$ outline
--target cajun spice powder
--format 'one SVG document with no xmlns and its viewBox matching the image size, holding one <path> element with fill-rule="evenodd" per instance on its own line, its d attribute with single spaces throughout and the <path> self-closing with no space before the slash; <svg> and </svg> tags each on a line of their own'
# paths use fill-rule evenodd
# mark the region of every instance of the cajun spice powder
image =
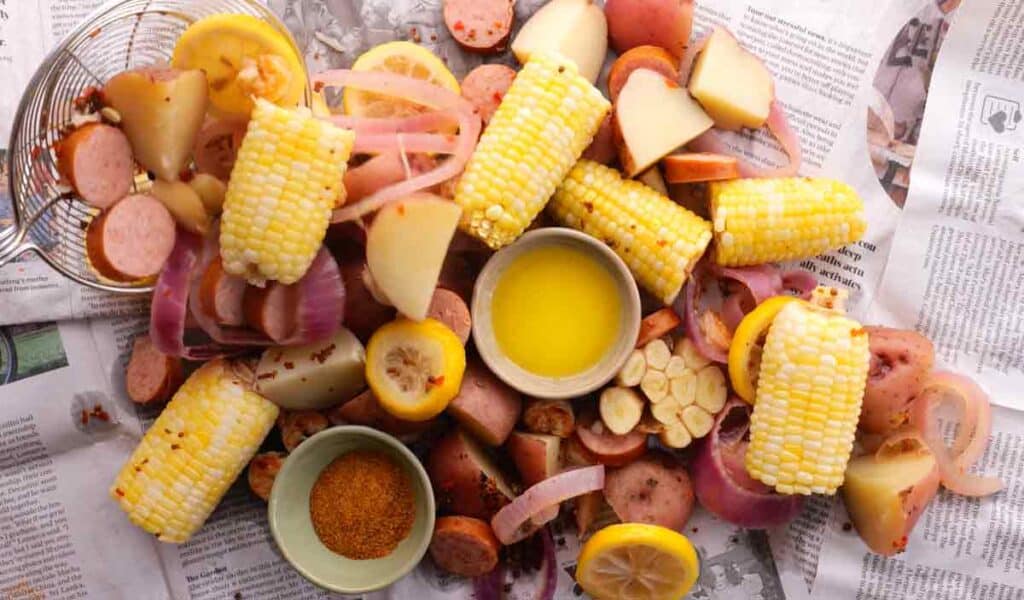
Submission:
<svg viewBox="0 0 1024 600">
<path fill-rule="evenodd" d="M 343 455 L 332 462 L 320 473 L 311 491 L 310 498 L 311 519 L 317 535 L 327 548 L 347 558 L 358 560 L 382 558 L 390 554 L 411 531 L 416 515 L 412 482 L 403 468 L 383 452 L 358 450 Z"/>
</svg>

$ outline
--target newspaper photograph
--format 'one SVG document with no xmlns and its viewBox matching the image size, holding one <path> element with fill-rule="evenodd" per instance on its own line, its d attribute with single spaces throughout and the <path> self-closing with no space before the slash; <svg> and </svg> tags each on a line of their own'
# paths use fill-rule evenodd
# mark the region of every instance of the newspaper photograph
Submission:
<svg viewBox="0 0 1024 600">
<path fill-rule="evenodd" d="M 1018 0 L 775 0 L 673 1 L 693 9 L 689 48 L 701 47 L 716 28 L 725 28 L 771 75 L 777 107 L 785 113 L 802 155 L 798 176 L 842 180 L 859 196 L 868 230 L 856 242 L 783 262 L 774 274 L 802 272 L 845 297 L 850 321 L 919 332 L 934 346 L 934 372 L 968 377 L 979 389 L 948 386 L 902 413 L 907 426 L 924 428 L 899 445 L 906 428 L 858 437 L 855 458 L 914 451 L 914 444 L 937 465 L 892 499 L 904 533 L 897 552 L 872 552 L 844 490 L 806 496 L 783 525 L 746 529 L 716 514 L 690 488 L 685 524 L 675 528 L 693 549 L 693 579 L 684 597 L 696 600 L 1024 598 L 1024 477 L 1018 467 L 1024 455 L 1024 140 L 1024 4 Z M 167 544 L 164 532 L 135 526 L 122 509 L 115 482 L 164 411 L 162 402 L 140 403 L 130 395 L 127 369 L 150 327 L 150 298 L 103 293 L 71 282 L 31 251 L 0 265 L 0 600 L 45 599 L 230 600 L 552 598 L 560 600 L 597 597 L 581 586 L 582 548 L 607 526 L 624 520 L 599 487 L 588 535 L 577 536 L 582 501 L 572 500 L 547 524 L 552 561 L 540 535 L 500 549 L 501 566 L 478 578 L 455 576 L 431 556 L 382 590 L 351 594 L 335 593 L 304 576 L 272 532 L 267 505 L 244 466 L 188 541 Z M 521 68 L 512 50 L 490 55 L 465 50 L 467 32 L 446 19 L 443 0 L 264 0 L 293 36 L 310 73 L 351 68 L 359 57 L 387 42 L 407 39 L 437 57 L 458 81 L 484 63 Z M 0 210 L 0 252 L 18 225 L 10 194 L 5 146 L 25 87 L 48 52 L 104 2 L 100 0 L 0 0 Z M 755 172 L 785 168 L 792 156 L 784 138 L 765 128 L 715 129 L 717 149 Z M 339 266 L 350 301 L 382 309 L 385 323 L 397 314 L 361 257 L 354 274 Z M 299 444 L 286 436 L 296 411 L 283 410 L 249 452 L 281 462 Z M 191 312 L 176 343 L 183 349 L 224 349 Z M 421 152 L 413 165 L 399 146 L 398 181 L 438 167 L 436 147 Z M 779 498 L 768 481 L 748 475 L 749 463 L 723 450 L 724 472 L 738 467 L 758 497 Z M 571 4 L 577 0 L 518 0 L 509 40 L 548 2 Z M 717 320 L 728 336 L 719 374 L 737 394 L 729 345 L 740 321 L 725 325 L 725 309 Z M 300 441 L 325 426 L 358 421 L 337 417 L 338 407 L 319 407 Z M 602 462 L 577 432 L 559 442 L 563 463 L 573 442 L 584 462 Z M 694 478 L 708 440 L 674 454 Z M 382 428 L 402 420 L 385 411 L 374 390 L 365 392 L 376 411 L 367 423 Z M 440 434 L 436 426 L 408 447 L 425 464 Z M 263 298 L 235 323 L 215 325 L 218 333 L 234 334 L 270 304 Z M 665 432 L 643 383 L 637 383 L 641 412 Z M 686 328 L 716 331 L 707 319 L 691 323 L 681 299 L 673 307 Z M 747 449 L 755 434 L 745 424 L 723 447 Z M 609 96 L 614 54 L 604 62 L 596 87 Z M 202 365 L 175 359 L 185 370 L 166 377 L 176 388 Z M 521 466 L 495 444 L 499 470 L 518 472 Z M 651 435 L 639 454 L 667 449 L 666 436 Z M 745 282 L 721 280 L 712 295 L 727 297 Z M 333 229 L 325 242 L 335 254 L 350 251 Z M 337 112 L 349 99 L 327 89 L 324 98 Z M 765 369 L 768 337 L 766 324 L 755 362 Z M 872 361 L 868 378 L 883 377 L 894 367 Z M 191 257 L 209 270 L 211 260 L 200 242 Z M 952 445 L 945 459 L 930 447 L 936 438 Z M 681 202 L 680 185 L 663 183 L 665 195 Z M 994 493 L 976 492 L 994 477 L 1002 486 Z M 586 400 L 568 406 L 578 425 Z M 708 428 L 727 437 L 728 417 Z M 527 428 L 518 407 L 509 428 Z M 442 288 L 451 281 L 448 262 L 439 277 Z M 602 412 L 593 410 L 598 428 L 609 428 Z M 924 498 L 924 506 L 907 506 L 907 495 Z M 972 438 L 989 426 L 987 445 Z M 960 462 L 965 452 L 977 454 L 965 468 Z M 481 352 L 474 328 L 473 363 Z M 261 295 L 286 286 L 271 281 Z"/>
</svg>

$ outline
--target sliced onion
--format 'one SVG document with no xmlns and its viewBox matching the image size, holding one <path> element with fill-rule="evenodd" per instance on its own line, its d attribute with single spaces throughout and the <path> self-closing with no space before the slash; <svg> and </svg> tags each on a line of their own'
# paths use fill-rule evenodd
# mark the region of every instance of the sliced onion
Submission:
<svg viewBox="0 0 1024 600">
<path fill-rule="evenodd" d="M 967 377 L 946 372 L 936 372 L 931 375 L 911 407 L 911 425 L 920 431 L 938 463 L 942 485 L 954 493 L 972 497 L 980 497 L 994 494 L 1005 486 L 1000 478 L 976 475 L 968 472 L 981 457 L 988 445 L 991 431 L 991 408 L 988 397 L 978 385 Z M 946 444 L 939 426 L 937 409 L 944 404 L 952 404 L 957 413 L 960 428 L 951 447 Z"/>
<path fill-rule="evenodd" d="M 714 264 L 710 269 L 711 274 L 720 278 L 726 278 L 736 281 L 745 287 L 749 292 L 755 303 L 759 304 L 768 298 L 779 295 L 783 287 L 783 279 L 776 266 L 769 264 L 747 267 L 722 267 Z"/>
<path fill-rule="evenodd" d="M 745 438 L 752 406 L 732 397 L 716 418 L 714 426 L 708 436 L 699 442 L 696 458 L 692 466 L 695 493 L 702 506 L 723 520 L 746 528 L 761 529 L 783 525 L 796 517 L 801 511 L 804 500 L 803 496 L 777 494 L 747 475 L 743 461 L 747 445 Z"/>
<path fill-rule="evenodd" d="M 396 97 L 440 110 L 451 110 L 458 117 L 459 133 L 450 158 L 433 170 L 379 190 L 361 201 L 335 210 L 332 219 L 334 223 L 352 220 L 374 212 L 389 203 L 441 183 L 461 173 L 475 148 L 483 124 L 471 103 L 447 89 L 414 78 L 379 72 L 354 72 L 347 69 L 320 73 L 312 77 L 316 86 L 338 86 L 351 87 Z"/>
<path fill-rule="evenodd" d="M 473 596 L 475 600 L 502 600 L 505 580 L 505 567 L 504 563 L 499 562 L 495 569 L 485 575 L 478 577 L 473 580 Z"/>
<path fill-rule="evenodd" d="M 552 600 L 557 588 L 557 560 L 554 542 L 549 528 L 545 527 L 540 532 L 543 556 L 543 563 L 541 569 L 543 573 L 543 581 L 540 593 L 537 595 L 538 600 Z"/>
<path fill-rule="evenodd" d="M 152 298 L 150 321 L 150 336 L 156 348 L 165 354 L 193 360 L 207 360 L 236 353 L 238 349 L 215 344 L 185 346 L 184 335 L 190 315 L 188 309 L 190 284 L 198 276 L 204 242 L 199 235 L 178 229 L 174 248 L 157 281 Z"/>
<path fill-rule="evenodd" d="M 792 269 L 782 273 L 782 287 L 783 291 L 788 291 L 800 298 L 805 299 L 810 299 L 812 291 L 817 288 L 818 284 L 816 276 L 810 272 L 803 269 Z"/>
<path fill-rule="evenodd" d="M 551 507 L 556 507 L 562 502 L 587 493 L 603 489 L 605 477 L 604 465 L 596 465 L 567 471 L 544 480 L 531 487 L 495 514 L 491 523 L 497 538 L 506 546 L 526 538 L 547 522 L 557 516 L 557 510 L 551 515 Z"/>
<path fill-rule="evenodd" d="M 445 110 L 429 112 L 407 117 L 389 118 L 378 118 L 356 117 L 344 115 L 332 115 L 329 119 L 332 123 L 340 127 L 354 131 L 358 136 L 365 135 L 407 133 L 433 131 L 451 127 L 458 123 L 458 117 L 455 111 Z"/>
<path fill-rule="evenodd" d="M 416 133 L 399 133 L 395 134 L 369 134 L 357 136 L 353 148 L 353 153 L 373 153 L 399 151 L 403 153 L 426 153 L 453 154 L 457 147 L 458 137 L 450 134 Z"/>
<path fill-rule="evenodd" d="M 729 330 L 734 332 L 748 312 L 750 312 L 755 306 L 748 292 L 745 291 L 729 295 L 723 302 L 720 314 L 722 321 Z"/>
<path fill-rule="evenodd" d="M 407 178 L 401 153 L 396 150 L 381 153 L 362 164 L 346 171 L 344 178 L 344 184 L 346 192 L 346 202 L 355 203 L 383 188 L 402 181 Z"/>
<path fill-rule="evenodd" d="M 797 175 L 802 164 L 802 149 L 798 137 L 791 127 L 785 112 L 777 100 L 773 100 L 766 125 L 769 131 L 776 139 L 788 157 L 788 162 L 785 166 L 777 168 L 763 168 L 754 166 L 742 157 L 736 155 L 721 137 L 720 132 L 715 129 L 710 130 L 688 143 L 686 147 L 695 152 L 707 152 L 737 157 L 740 176 L 749 178 L 758 177 L 787 177 Z"/>
<path fill-rule="evenodd" d="M 700 326 L 700 319 L 697 312 L 700 292 L 703 276 L 703 269 L 698 267 L 695 271 L 686 285 L 682 295 L 683 303 L 682 311 L 676 310 L 682 313 L 686 335 L 693 343 L 697 351 L 708 360 L 721 363 L 727 363 L 728 359 L 727 352 L 723 350 L 708 340 Z"/>
<path fill-rule="evenodd" d="M 322 246 L 306 273 L 295 285 L 297 292 L 296 327 L 292 335 L 281 342 L 285 345 L 304 345 L 330 338 L 340 329 L 344 316 L 346 293 L 341 271 L 332 254 Z"/>
</svg>

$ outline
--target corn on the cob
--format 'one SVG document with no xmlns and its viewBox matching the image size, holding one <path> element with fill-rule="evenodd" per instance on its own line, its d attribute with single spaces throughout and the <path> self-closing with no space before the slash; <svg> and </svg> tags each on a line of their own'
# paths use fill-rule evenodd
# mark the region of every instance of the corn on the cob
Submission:
<svg viewBox="0 0 1024 600">
<path fill-rule="evenodd" d="M 578 229 L 606 242 L 626 263 L 639 283 L 667 305 L 673 302 L 697 261 L 701 258 L 712 237 L 710 224 L 642 183 L 623 179 L 617 170 L 587 160 L 580 160 L 555 192 L 549 211 L 555 219 L 564 225 Z"/>
<path fill-rule="evenodd" d="M 463 207 L 462 228 L 495 250 L 517 239 L 543 209 L 557 186 L 590 143 L 611 106 L 604 96 L 579 74 L 574 62 L 556 55 L 536 53 L 520 71 L 485 131 L 457 186 L 454 200 Z"/>
<path fill-rule="evenodd" d="M 225 270 L 260 285 L 266 280 L 275 280 L 285 284 L 293 283 L 302 277 L 313 260 L 323 241 L 336 200 L 344 194 L 342 180 L 354 141 L 354 133 L 313 117 L 307 109 L 288 110 L 257 98 L 247 133 L 240 148 L 224 202 L 220 237 L 221 253 Z"/>
<path fill-rule="evenodd" d="M 277 418 L 278 407 L 254 392 L 233 373 L 231 365 L 222 360 L 215 360 L 204 365 L 185 382 L 150 428 L 113 483 L 110 493 L 135 524 L 164 542 L 184 543 L 199 529 L 260 446 Z"/>
<path fill-rule="evenodd" d="M 842 182 L 821 178 L 777 178 L 773 179 L 741 179 L 709 183 L 710 212 L 715 234 L 714 260 L 722 266 L 747 266 L 773 262 L 810 258 L 859 240 L 866 230 L 863 204 L 853 189 Z"/>
<path fill-rule="evenodd" d="M 751 476 L 785 494 L 834 494 L 843 481 L 845 468 L 851 452 L 865 388 L 870 359 L 867 334 L 860 324 L 837 313 L 802 302 L 791 302 L 774 319 L 767 335 L 761 362 L 750 429 L 751 439 L 745 462 Z"/>
</svg>

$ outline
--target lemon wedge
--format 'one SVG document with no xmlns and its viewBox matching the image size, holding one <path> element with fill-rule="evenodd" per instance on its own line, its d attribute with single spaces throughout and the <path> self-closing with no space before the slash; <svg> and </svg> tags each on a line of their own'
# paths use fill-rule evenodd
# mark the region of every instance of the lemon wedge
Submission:
<svg viewBox="0 0 1024 600">
<path fill-rule="evenodd" d="M 779 296 L 765 300 L 743 318 L 736 330 L 729 348 L 728 359 L 728 368 L 730 380 L 737 395 L 750 404 L 754 403 L 757 374 L 759 369 L 764 340 L 772 322 L 780 310 L 796 298 L 787 296 Z"/>
<path fill-rule="evenodd" d="M 265 21 L 251 15 L 233 14 L 218 14 L 196 21 L 180 37 L 173 52 L 172 65 L 179 69 L 199 69 L 207 74 L 211 106 L 222 116 L 248 117 L 253 107 L 253 97 L 260 97 L 282 107 L 294 107 L 302 102 L 307 83 L 307 76 L 301 58 L 286 35 Z"/>
<path fill-rule="evenodd" d="M 628 523 L 606 527 L 594 534 L 581 549 L 576 572 L 576 580 L 586 592 L 600 600 L 678 600 L 686 594 L 697 580 L 699 569 L 699 561 L 695 550 L 688 538 L 673 530 L 655 525 Z"/>
<path fill-rule="evenodd" d="M 373 72 L 387 72 L 416 78 L 445 88 L 459 95 L 460 89 L 458 81 L 441 59 L 425 48 L 414 43 L 406 41 L 396 41 L 376 46 L 360 56 L 352 66 L 352 71 Z M 378 118 L 413 116 L 429 109 L 424 106 L 393 97 L 355 89 L 346 89 L 343 98 L 343 107 L 346 114 L 354 116 Z"/>
</svg>

